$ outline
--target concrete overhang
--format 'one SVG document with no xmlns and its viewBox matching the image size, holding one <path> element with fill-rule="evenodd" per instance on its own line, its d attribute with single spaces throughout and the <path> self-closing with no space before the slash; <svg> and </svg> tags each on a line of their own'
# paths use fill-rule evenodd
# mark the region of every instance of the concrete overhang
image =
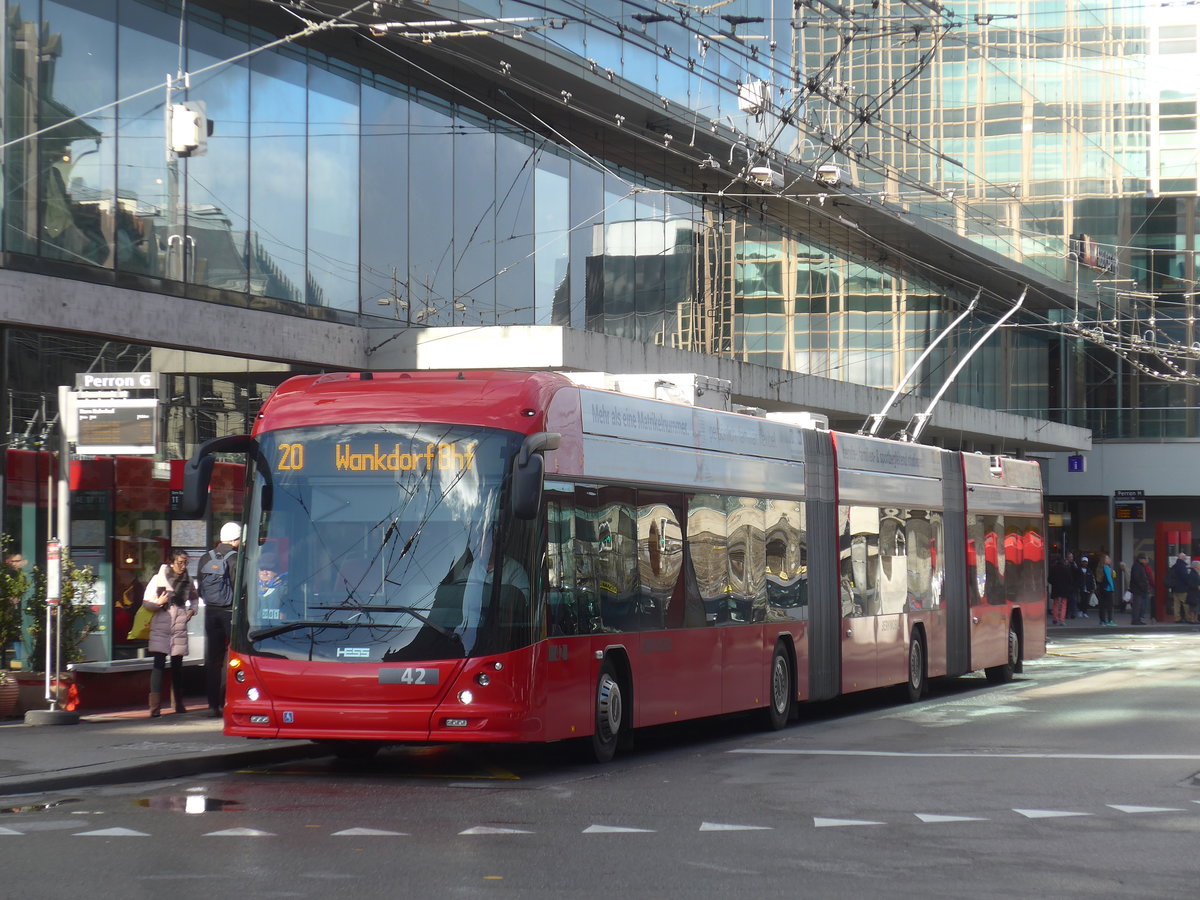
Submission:
<svg viewBox="0 0 1200 900">
<path fill-rule="evenodd" d="M 407 328 L 396 325 L 358 327 L 257 310 L 186 300 L 177 297 L 10 270 L 0 269 L 0 303 L 5 325 L 67 332 L 181 351 L 174 363 L 201 371 L 230 371 L 227 356 L 247 359 L 246 371 L 278 369 L 265 363 L 289 363 L 335 370 L 459 368 L 517 368 L 611 372 L 621 374 L 687 372 L 729 380 L 736 403 L 770 411 L 806 411 L 827 414 L 834 429 L 856 432 L 868 415 L 883 407 L 889 391 L 559 326 L 508 326 L 444 328 Z M 1090 431 L 1007 413 L 944 402 L 939 405 L 924 435 L 926 441 L 953 447 L 1005 453 L 1087 450 L 1091 447 Z M 881 435 L 890 436 L 923 409 L 928 400 L 910 397 L 900 401 Z M 161 351 L 158 358 L 164 362 L 172 357 Z"/>
<path fill-rule="evenodd" d="M 0 322 L 5 325 L 77 333 L 92 337 L 173 349 L 196 356 L 198 351 L 253 360 L 303 364 L 340 369 L 362 369 L 366 356 L 366 334 L 360 327 L 253 309 L 190 300 L 164 294 L 0 268 Z M 214 358 L 204 363 L 204 372 L 219 364 Z M 200 365 L 195 359 L 187 360 L 192 369 Z"/>
</svg>

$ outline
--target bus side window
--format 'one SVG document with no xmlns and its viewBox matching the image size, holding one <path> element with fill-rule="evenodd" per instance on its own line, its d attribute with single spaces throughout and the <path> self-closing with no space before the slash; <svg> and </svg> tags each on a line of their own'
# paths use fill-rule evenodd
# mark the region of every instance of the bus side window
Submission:
<svg viewBox="0 0 1200 900">
<path fill-rule="evenodd" d="M 683 559 L 682 532 L 674 506 L 665 500 L 672 500 L 677 507 L 681 502 L 678 497 L 662 497 L 646 492 L 639 492 L 637 512 L 637 549 L 640 586 L 638 606 L 642 629 L 660 628 L 672 620 L 672 606 L 683 602 L 683 594 L 678 590 Z M 682 609 L 677 616 L 682 621 Z"/>
</svg>

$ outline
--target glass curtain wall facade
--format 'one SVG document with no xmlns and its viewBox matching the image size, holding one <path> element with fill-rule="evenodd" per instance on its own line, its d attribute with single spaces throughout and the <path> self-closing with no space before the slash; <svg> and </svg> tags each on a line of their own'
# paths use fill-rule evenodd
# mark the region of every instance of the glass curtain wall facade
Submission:
<svg viewBox="0 0 1200 900">
<path fill-rule="evenodd" d="M 661 177 L 663 157 L 638 146 L 635 166 L 612 164 L 513 126 L 510 122 L 397 80 L 395 71 L 373 71 L 292 43 L 252 53 L 276 37 L 214 12 L 219 5 L 142 0 L 8 0 L 5 26 L 3 250 L 21 265 L 70 274 L 83 267 L 170 293 L 352 322 L 386 317 L 408 326 L 558 324 L 889 389 L 970 294 L 817 244 L 783 222 L 772 223 L 710 195 L 675 191 Z M 724 116 L 776 146 L 802 145 L 801 127 L 749 115 L 739 104 L 739 85 L 754 78 L 777 82 L 802 67 L 790 3 L 738 1 L 720 10 L 733 16 L 768 13 L 743 40 L 707 40 L 704 22 L 636 21 L 641 4 L 575 4 L 542 33 L 547 52 L 660 92 L 666 103 L 685 105 L 701 124 Z M 947 399 L 1038 415 L 1048 407 L 1049 338 L 1004 329 L 975 360 Z M 202 101 L 213 128 L 204 152 L 174 159 L 165 153 L 164 106 Z M 990 324 L 983 313 L 928 363 L 917 390 L 939 385 L 952 361 Z M 477 3 L 480 13 L 528 15 L 522 4 Z M 193 75 L 168 93 L 164 75 L 181 69 Z"/>
<path fill-rule="evenodd" d="M 1196 98 L 1200 95 L 1200 13 L 1194 4 L 1101 4 L 1036 0 L 947 2 L 942 16 L 921 15 L 899 0 L 882 0 L 848 32 L 849 21 L 826 7 L 806 9 L 799 20 L 805 72 L 822 74 L 806 100 L 796 157 L 845 166 L 854 182 L 1016 260 L 1076 285 L 1076 308 L 1054 311 L 1030 339 L 1039 343 L 1065 325 L 1050 362 L 1050 416 L 1092 430 L 1096 439 L 1162 439 L 1200 437 L 1193 345 L 1196 335 L 1196 228 L 1199 166 Z M 1088 236 L 1106 257 L 1086 263 L 1070 252 L 1072 235 Z M 1167 363 L 1147 351 L 1166 348 Z M 1099 341 L 1071 327 L 1077 321 Z M 1024 412 L 1018 402 L 1000 408 Z"/>
</svg>

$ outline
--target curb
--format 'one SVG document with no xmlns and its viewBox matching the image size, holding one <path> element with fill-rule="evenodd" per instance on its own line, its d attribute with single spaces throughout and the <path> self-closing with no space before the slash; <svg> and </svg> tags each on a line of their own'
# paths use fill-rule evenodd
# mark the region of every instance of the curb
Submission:
<svg viewBox="0 0 1200 900">
<path fill-rule="evenodd" d="M 288 746 L 214 753 L 198 756 L 187 756 L 120 766 L 103 763 L 55 772 L 0 779 L 0 797 L 50 792 L 74 788 L 103 786 L 139 782 L 146 782 L 233 770 L 254 765 L 268 765 L 281 762 L 329 756 L 331 751 L 316 744 L 304 742 Z"/>
<path fill-rule="evenodd" d="M 1200 624 L 1158 623 L 1141 625 L 1118 625 L 1114 627 L 1104 627 L 1097 625 L 1074 625 L 1058 628 L 1047 627 L 1047 639 L 1085 635 L 1089 636 L 1102 635 L 1175 634 L 1189 634 L 1200 633 Z"/>
</svg>

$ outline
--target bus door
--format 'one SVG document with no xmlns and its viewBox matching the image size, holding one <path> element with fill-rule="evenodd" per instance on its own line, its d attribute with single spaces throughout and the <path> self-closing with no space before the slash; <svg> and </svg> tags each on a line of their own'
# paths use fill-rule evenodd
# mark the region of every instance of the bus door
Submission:
<svg viewBox="0 0 1200 900">
<path fill-rule="evenodd" d="M 967 514 L 968 597 L 971 605 L 971 665 L 974 670 L 1003 664 L 1007 657 L 1008 611 L 1005 581 L 1005 561 L 1003 553 L 1003 516 L 979 514 Z"/>
<path fill-rule="evenodd" d="M 860 506 L 839 506 L 839 544 L 842 633 L 842 692 L 846 693 L 873 688 L 878 683 L 876 626 L 879 610 L 878 580 L 879 572 L 879 538 L 880 512 L 879 508 Z"/>
<path fill-rule="evenodd" d="M 671 671 L 658 681 L 664 688 L 664 696 L 652 700 L 652 707 L 643 707 L 648 720 L 669 721 L 674 718 L 674 709 L 691 710 L 690 715 L 705 716 L 723 712 L 723 625 L 731 624 L 736 614 L 736 601 L 730 588 L 728 554 L 728 523 L 725 497 L 715 494 L 699 493 L 687 496 L 652 495 L 644 491 L 639 493 L 643 510 L 650 510 L 657 502 L 665 509 L 683 514 L 679 519 L 681 548 L 679 576 L 675 581 L 665 620 L 665 637 L 672 641 Z M 664 534 L 669 533 L 673 525 L 663 522 Z"/>
<path fill-rule="evenodd" d="M 876 685 L 902 684 L 907 678 L 907 648 L 908 628 L 906 612 L 909 595 L 909 551 L 904 509 L 888 507 L 880 511 L 877 571 L 875 579 L 876 611 Z"/>
</svg>

